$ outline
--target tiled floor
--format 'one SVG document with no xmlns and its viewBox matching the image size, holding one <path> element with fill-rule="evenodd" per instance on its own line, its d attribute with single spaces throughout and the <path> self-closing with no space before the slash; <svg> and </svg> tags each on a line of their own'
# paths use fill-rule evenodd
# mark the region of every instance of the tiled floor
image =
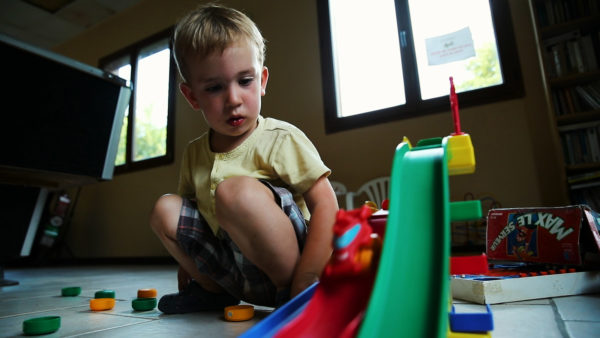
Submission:
<svg viewBox="0 0 600 338">
<path fill-rule="evenodd" d="M 156 288 L 160 296 L 177 291 L 176 266 L 112 266 L 90 267 L 64 267 L 21 269 L 9 269 L 5 271 L 5 278 L 18 281 L 19 285 L 0 288 L 0 337 L 13 337 L 22 335 L 22 324 L 25 319 L 51 315 L 61 316 L 61 328 L 49 337 L 71 337 L 75 336 L 106 337 L 237 337 L 270 312 L 268 308 L 256 308 L 255 319 L 245 322 L 225 322 L 222 311 L 216 311 L 179 315 L 165 315 L 156 309 L 152 311 L 140 312 L 132 311 L 131 300 L 137 297 L 137 290 L 144 288 Z M 94 297 L 95 292 L 104 289 L 115 290 L 117 302 L 112 311 L 92 312 L 89 307 L 89 299 Z M 79 297 L 61 297 L 61 288 L 70 286 L 79 286 L 83 289 Z"/>
<path fill-rule="evenodd" d="M 131 300 L 136 297 L 138 288 L 156 288 L 161 295 L 176 291 L 176 266 L 155 266 L 133 266 L 67 267 L 8 269 L 5 273 L 5 278 L 19 281 L 19 285 L 0 288 L 0 337 L 13 337 L 22 335 L 22 324 L 25 319 L 56 314 L 61 317 L 61 328 L 49 337 L 69 337 L 78 336 L 101 337 L 237 337 L 270 313 L 269 308 L 257 308 L 255 318 L 246 322 L 225 322 L 220 311 L 179 315 L 165 315 L 156 310 L 136 313 L 131 307 Z M 596 294 L 491 305 L 495 327 L 492 337 L 571 337 L 575 338 L 597 337 L 600 330 L 600 295 Z M 89 299 L 93 297 L 95 292 L 103 289 L 111 289 L 116 291 L 117 304 L 113 310 L 99 312 L 89 311 Z M 483 306 L 456 301 L 456 311 L 461 313 L 485 311 Z M 77 297 L 60 297 L 60 290 L 67 286 L 82 286 L 82 294 Z"/>
</svg>

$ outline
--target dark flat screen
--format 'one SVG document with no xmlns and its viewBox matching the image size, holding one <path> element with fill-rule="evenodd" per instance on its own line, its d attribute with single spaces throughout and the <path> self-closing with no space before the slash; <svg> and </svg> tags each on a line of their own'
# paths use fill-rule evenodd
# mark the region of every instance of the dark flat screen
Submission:
<svg viewBox="0 0 600 338">
<path fill-rule="evenodd" d="M 0 92 L 0 109 L 2 117 L 0 124 L 0 167 L 8 168 L 12 174 L 21 168 L 30 175 L 38 171 L 47 177 L 57 172 L 57 180 L 65 174 L 70 177 L 80 176 L 98 179 L 111 179 L 119 134 L 130 91 L 122 80 L 102 71 L 52 53 L 30 47 L 0 36 L 0 53 L 3 63 L 3 88 Z"/>
</svg>

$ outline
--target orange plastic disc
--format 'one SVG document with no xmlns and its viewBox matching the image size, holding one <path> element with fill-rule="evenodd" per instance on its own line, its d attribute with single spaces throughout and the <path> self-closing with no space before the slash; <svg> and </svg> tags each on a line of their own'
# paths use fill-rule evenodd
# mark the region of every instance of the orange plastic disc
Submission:
<svg viewBox="0 0 600 338">
<path fill-rule="evenodd" d="M 94 311 L 99 311 L 108 310 L 112 309 L 115 305 L 115 299 L 113 298 L 97 298 L 93 299 L 90 299 L 90 309 Z"/>
<path fill-rule="evenodd" d="M 232 306 L 225 307 L 224 312 L 224 316 L 227 321 L 244 321 L 253 318 L 254 314 L 254 307 L 250 305 L 236 305 Z"/>
<path fill-rule="evenodd" d="M 156 298 L 157 296 L 157 290 L 153 288 L 148 288 L 150 289 L 138 289 L 137 296 L 139 298 Z"/>
</svg>

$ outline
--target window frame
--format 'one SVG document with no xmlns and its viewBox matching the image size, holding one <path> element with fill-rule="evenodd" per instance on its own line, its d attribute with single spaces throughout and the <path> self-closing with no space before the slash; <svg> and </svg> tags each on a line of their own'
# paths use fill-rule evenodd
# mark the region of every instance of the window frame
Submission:
<svg viewBox="0 0 600 338">
<path fill-rule="evenodd" d="M 421 101 L 417 65 L 410 20 L 410 13 L 408 9 L 408 0 L 395 0 L 395 4 L 397 16 L 398 34 L 401 42 L 401 53 L 403 74 L 406 94 L 406 104 L 345 117 L 338 116 L 337 98 L 334 70 L 331 32 L 328 0 L 317 0 L 317 5 L 320 46 L 322 85 L 324 106 L 325 130 L 327 134 L 399 120 L 449 111 L 449 95 Z M 520 64 L 514 38 L 514 31 L 508 2 L 504 0 L 489 0 L 492 19 L 496 36 L 499 59 L 504 82 L 499 85 L 458 93 L 461 108 L 522 97 L 524 93 Z"/>
<path fill-rule="evenodd" d="M 174 28 L 173 26 L 155 34 L 104 57 L 99 60 L 99 68 L 104 69 L 111 63 L 120 59 L 128 58 L 131 66 L 131 81 L 132 93 L 130 98 L 128 114 L 125 154 L 125 164 L 115 165 L 114 175 L 148 169 L 174 163 L 175 118 L 175 105 L 177 81 L 177 70 L 173 55 L 172 37 Z M 135 112 L 136 88 L 135 81 L 137 74 L 137 60 L 140 53 L 145 48 L 154 44 L 158 41 L 168 39 L 167 45 L 170 50 L 168 102 L 166 133 L 166 154 L 161 156 L 135 161 L 133 159 L 133 139 L 135 124 Z"/>
</svg>

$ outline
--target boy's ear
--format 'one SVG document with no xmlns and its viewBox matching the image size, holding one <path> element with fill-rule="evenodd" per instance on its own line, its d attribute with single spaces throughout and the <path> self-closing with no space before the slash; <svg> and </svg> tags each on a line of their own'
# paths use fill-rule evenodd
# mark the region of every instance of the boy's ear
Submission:
<svg viewBox="0 0 600 338">
<path fill-rule="evenodd" d="M 184 96 L 190 105 L 193 109 L 198 110 L 200 109 L 198 102 L 195 98 L 193 94 L 193 92 L 190 86 L 185 83 L 181 82 L 183 83 L 180 83 L 179 88 L 181 92 Z"/>
<path fill-rule="evenodd" d="M 266 93 L 266 88 L 268 80 L 269 74 L 268 69 L 267 67 L 263 67 L 263 69 L 261 73 L 261 96 L 264 96 Z"/>
</svg>

